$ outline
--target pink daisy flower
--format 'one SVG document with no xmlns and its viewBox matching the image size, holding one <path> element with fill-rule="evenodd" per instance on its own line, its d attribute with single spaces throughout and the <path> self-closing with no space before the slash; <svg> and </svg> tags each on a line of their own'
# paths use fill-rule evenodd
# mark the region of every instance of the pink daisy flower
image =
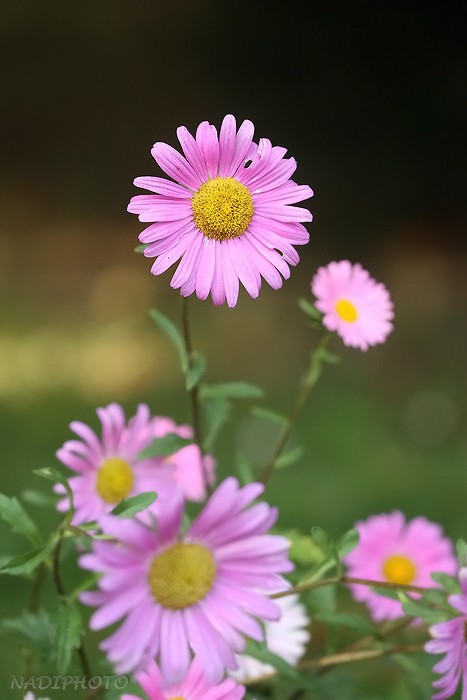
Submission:
<svg viewBox="0 0 467 700">
<path fill-rule="evenodd" d="M 433 695 L 433 700 L 444 700 L 453 696 L 462 678 L 462 700 L 467 700 L 467 638 L 466 634 L 467 626 L 467 568 L 462 568 L 459 574 L 461 593 L 448 596 L 448 600 L 450 605 L 461 613 L 459 617 L 433 625 L 429 630 L 431 635 L 434 639 L 428 642 L 425 646 L 426 652 L 434 654 L 445 654 L 444 658 L 433 667 L 434 672 L 442 675 L 442 677 L 433 682 L 433 687 L 440 691 Z"/>
<path fill-rule="evenodd" d="M 344 559 L 350 577 L 427 587 L 435 587 L 431 575 L 436 572 L 454 574 L 458 568 L 451 541 L 443 536 L 441 527 L 423 517 L 417 517 L 407 523 L 402 512 L 395 511 L 391 513 L 372 516 L 365 521 L 358 522 L 355 526 L 359 533 L 360 539 L 358 545 Z M 379 595 L 366 585 L 352 585 L 351 590 L 356 600 L 366 603 L 375 621 L 390 619 L 403 615 L 401 602 Z"/>
<path fill-rule="evenodd" d="M 118 630 L 100 644 L 119 674 L 144 669 L 151 659 L 156 659 L 166 684 L 179 683 L 186 676 L 192 655 L 197 659 L 209 683 L 219 683 L 225 670 L 237 668 L 235 654 L 245 649 L 245 636 L 263 642 L 263 629 L 258 620 L 274 620 L 280 617 L 280 607 L 266 595 L 288 587 L 281 574 L 294 568 L 288 558 L 289 541 L 284 537 L 265 534 L 277 519 L 277 510 L 262 502 L 247 508 L 264 489 L 263 485 L 255 483 L 240 488 L 236 478 L 227 478 L 216 490 L 193 523 L 184 534 L 180 532 L 183 509 L 176 501 L 150 520 L 150 509 L 138 520 L 123 520 L 111 515 L 103 516 L 100 521 L 103 532 L 114 537 L 117 541 L 94 541 L 92 553 L 81 556 L 80 566 L 100 573 L 99 590 L 82 593 L 83 603 L 99 607 L 90 620 L 90 629 L 99 630 L 125 618 Z"/>
<path fill-rule="evenodd" d="M 288 664 L 295 666 L 305 653 L 306 646 L 310 638 L 309 630 L 310 620 L 303 605 L 300 603 L 297 595 L 292 595 L 280 598 L 276 601 L 281 610 L 281 620 L 265 622 L 265 639 L 268 650 L 285 660 Z M 229 672 L 229 675 L 239 682 L 244 682 L 275 671 L 271 665 L 263 663 L 252 657 L 245 655 L 237 655 L 239 669 Z"/>
<path fill-rule="evenodd" d="M 325 267 L 319 268 L 311 283 L 311 290 L 317 299 L 315 307 L 324 314 L 323 323 L 326 328 L 338 334 L 346 345 L 366 350 L 373 345 L 384 342 L 392 329 L 393 305 L 388 292 L 384 285 L 375 281 L 359 264 L 353 264 L 346 260 L 330 263 Z"/>
<path fill-rule="evenodd" d="M 216 685 L 209 684 L 206 680 L 201 668 L 197 662 L 193 661 L 184 680 L 178 684 L 164 687 L 164 682 L 161 674 L 156 664 L 151 663 L 146 671 L 138 674 L 137 680 L 150 700 L 241 700 L 245 693 L 245 688 L 236 684 L 232 679 L 227 679 Z M 121 700 L 142 700 L 137 696 L 124 694 Z"/>
<path fill-rule="evenodd" d="M 119 404 L 114 403 L 96 410 L 102 426 L 102 438 L 98 437 L 89 426 L 77 421 L 71 423 L 70 427 L 82 440 L 68 440 L 56 453 L 58 460 L 78 474 L 69 479 L 75 507 L 73 523 L 77 525 L 94 520 L 113 509 L 118 502 L 125 498 L 147 491 L 156 491 L 158 495 L 155 508 L 163 508 L 167 499 L 171 499 L 178 483 L 188 497 L 196 496 L 196 500 L 204 495 L 202 483 L 203 473 L 200 453 L 196 446 L 189 445 L 168 458 L 157 457 L 141 459 L 137 456 L 155 439 L 172 432 L 188 439 L 192 437 L 192 429 L 188 426 L 177 426 L 171 419 L 152 417 L 147 405 L 139 404 L 136 415 L 126 423 L 125 413 Z M 206 465 L 210 478 L 213 479 L 214 463 L 211 457 L 206 457 Z M 68 497 L 56 504 L 59 511 L 67 511 L 69 507 Z M 54 488 L 59 494 L 64 494 L 64 486 L 58 485 Z"/>
<path fill-rule="evenodd" d="M 289 265 L 297 265 L 299 258 L 294 246 L 308 243 L 309 235 L 302 223 L 312 220 L 312 214 L 306 209 L 290 205 L 312 197 L 311 187 L 297 184 L 290 179 L 296 168 L 295 158 L 284 158 L 287 149 L 273 146 L 268 139 L 259 139 L 259 145 L 253 142 L 254 124 L 246 119 L 237 131 L 235 118 L 228 114 L 224 119 L 218 136 L 216 128 L 206 121 L 198 126 L 195 139 L 183 125 L 176 130 L 184 156 L 167 144 L 159 142 L 153 146 L 152 155 L 162 170 L 176 182 L 157 177 L 138 177 L 133 184 L 155 194 L 133 196 L 128 207 L 129 212 L 138 214 L 141 222 L 154 222 L 139 235 L 140 241 L 148 245 L 144 252 L 147 257 L 157 257 L 150 271 L 155 275 L 161 274 L 181 258 L 171 282 L 172 288 L 179 288 L 184 297 L 196 292 L 199 299 L 206 299 L 210 292 L 215 305 L 222 305 L 226 300 L 229 307 L 236 306 L 240 281 L 252 298 L 257 298 L 261 284 L 261 275 L 275 290 L 282 286 L 282 276 L 287 279 L 290 275 Z"/>
</svg>

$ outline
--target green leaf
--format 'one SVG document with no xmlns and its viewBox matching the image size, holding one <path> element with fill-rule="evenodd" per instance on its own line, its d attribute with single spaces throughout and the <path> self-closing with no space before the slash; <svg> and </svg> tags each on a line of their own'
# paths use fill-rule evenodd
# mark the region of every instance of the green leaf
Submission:
<svg viewBox="0 0 467 700">
<path fill-rule="evenodd" d="M 359 532 L 355 529 L 350 529 L 338 540 L 337 545 L 337 550 L 340 558 L 344 557 L 356 547 L 359 541 Z"/>
<path fill-rule="evenodd" d="M 311 302 L 304 298 L 300 298 L 298 301 L 298 304 L 301 310 L 311 318 L 314 320 L 319 321 L 323 318 L 323 315 Z"/>
<path fill-rule="evenodd" d="M 197 352 L 192 352 L 189 359 L 189 367 L 186 373 L 185 380 L 185 386 L 187 391 L 191 391 L 195 387 L 196 387 L 206 370 L 207 364 L 205 357 Z"/>
<path fill-rule="evenodd" d="M 204 447 L 208 451 L 212 450 L 214 444 L 220 430 L 230 416 L 231 406 L 228 400 L 220 397 L 203 398 L 203 412 L 205 431 Z"/>
<path fill-rule="evenodd" d="M 159 310 L 153 309 L 150 312 L 150 317 L 172 342 L 178 353 L 183 373 L 186 374 L 188 367 L 188 358 L 183 337 L 175 324 Z"/>
<path fill-rule="evenodd" d="M 402 605 L 405 614 L 415 617 L 419 617 L 423 619 L 425 623 L 429 625 L 444 621 L 450 617 L 448 610 L 435 610 L 429 607 L 422 601 L 418 601 L 410 599 L 407 599 Z"/>
<path fill-rule="evenodd" d="M 138 455 L 138 459 L 144 459 L 154 457 L 164 457 L 172 454 L 176 452 L 180 449 L 192 443 L 193 439 L 185 439 L 174 433 L 170 433 L 158 438 L 153 441 L 143 450 Z"/>
<path fill-rule="evenodd" d="M 320 354 L 320 359 L 322 362 L 326 362 L 330 364 L 338 364 L 341 360 L 341 358 L 325 349 L 324 348 Z"/>
<path fill-rule="evenodd" d="M 457 555 L 459 562 L 460 567 L 467 566 L 467 543 L 462 539 L 458 539 L 456 545 L 456 549 Z"/>
<path fill-rule="evenodd" d="M 55 656 L 54 641 L 55 631 L 55 627 L 49 614 L 42 609 L 35 613 L 23 611 L 21 615 L 15 618 L 5 620 L 1 623 L 0 632 L 4 633 L 8 633 L 12 632 L 20 635 L 24 644 L 38 653 L 39 661 L 43 663 L 50 662 Z"/>
<path fill-rule="evenodd" d="M 25 489 L 20 493 L 21 498 L 26 502 L 34 506 L 44 507 L 55 506 L 57 498 L 49 493 L 45 493 L 31 489 Z"/>
<path fill-rule="evenodd" d="M 143 254 L 145 250 L 148 246 L 150 244 L 139 244 L 134 248 L 134 252 L 138 253 L 139 254 Z"/>
<path fill-rule="evenodd" d="M 16 498 L 10 498 L 3 494 L 0 494 L 0 517 L 6 522 L 12 526 L 12 531 L 20 534 L 27 538 L 33 546 L 38 547 L 42 544 L 42 539 L 34 522 L 26 512 Z"/>
<path fill-rule="evenodd" d="M 228 399 L 259 399 L 263 397 L 264 393 L 262 389 L 244 381 L 235 381 L 215 384 L 204 385 L 202 389 L 202 397 L 212 397 Z"/>
<path fill-rule="evenodd" d="M 313 539 L 316 543 L 323 551 L 334 559 L 338 559 L 337 553 L 336 546 L 333 540 L 328 533 L 318 526 L 314 526 L 311 530 L 311 534 Z"/>
<path fill-rule="evenodd" d="M 153 491 L 148 491 L 123 500 L 110 512 L 114 515 L 117 515 L 124 518 L 132 518 L 135 514 L 144 510 L 153 503 L 154 503 L 157 498 L 157 493 Z"/>
<path fill-rule="evenodd" d="M 290 665 L 282 658 L 273 653 L 264 646 L 257 643 L 251 640 L 248 640 L 244 654 L 252 657 L 266 664 L 273 666 L 278 671 L 289 677 L 294 678 L 298 678 L 298 673 L 296 669 Z"/>
<path fill-rule="evenodd" d="M 291 560 L 298 564 L 306 566 L 322 562 L 325 557 L 321 548 L 316 543 L 311 536 L 303 534 L 300 530 L 287 530 L 280 533 L 291 541 L 291 546 L 289 555 Z"/>
<path fill-rule="evenodd" d="M 56 539 L 51 539 L 47 544 L 42 547 L 33 550 L 26 553 L 14 556 L 1 566 L 0 573 L 4 573 L 12 575 L 29 574 L 46 559 L 56 543 Z"/>
<path fill-rule="evenodd" d="M 278 423 L 282 424 L 286 422 L 287 418 L 283 415 L 270 409 L 259 407 L 253 407 L 250 412 L 256 417 L 263 418 Z"/>
<path fill-rule="evenodd" d="M 303 454 L 304 450 L 301 446 L 296 446 L 296 447 L 281 455 L 276 461 L 274 465 L 274 469 L 281 469 L 292 465 L 298 461 Z"/>
<path fill-rule="evenodd" d="M 375 634 L 376 629 L 369 621 L 355 614 L 336 612 L 321 612 L 317 614 L 314 614 L 313 618 L 331 625 L 353 629 L 363 634 Z"/>
<path fill-rule="evenodd" d="M 430 576 L 436 583 L 440 584 L 444 590 L 451 594 L 459 593 L 460 586 L 459 585 L 459 580 L 457 576 L 452 576 L 445 573 L 437 572 L 439 573 L 434 573 Z"/>
<path fill-rule="evenodd" d="M 252 465 L 246 458 L 243 454 L 238 454 L 236 460 L 236 470 L 242 485 L 246 485 L 255 481 L 255 477 Z"/>
<path fill-rule="evenodd" d="M 55 639 L 57 652 L 57 672 L 60 674 L 65 674 L 69 667 L 73 650 L 79 647 L 83 631 L 80 613 L 76 603 L 63 603 L 58 610 L 57 620 L 56 635 Z"/>
</svg>

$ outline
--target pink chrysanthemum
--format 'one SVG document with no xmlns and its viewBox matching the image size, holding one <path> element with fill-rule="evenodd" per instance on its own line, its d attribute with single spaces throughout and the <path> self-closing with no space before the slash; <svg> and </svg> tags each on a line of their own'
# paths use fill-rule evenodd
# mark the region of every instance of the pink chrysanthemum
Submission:
<svg viewBox="0 0 467 700">
<path fill-rule="evenodd" d="M 57 458 L 65 465 L 79 474 L 69 479 L 75 507 L 73 522 L 76 525 L 94 520 L 113 509 L 121 499 L 147 491 L 156 491 L 158 495 L 156 508 L 163 508 L 166 499 L 171 499 L 178 482 L 187 497 L 202 498 L 205 492 L 201 483 L 203 470 L 199 449 L 194 445 L 187 446 L 167 458 L 138 458 L 139 454 L 155 439 L 172 432 L 188 439 L 193 435 L 190 426 L 177 426 L 171 419 L 151 417 L 149 409 L 145 404 L 139 405 L 135 416 L 126 423 L 124 411 L 119 404 L 113 403 L 106 407 L 96 409 L 103 429 L 101 440 L 90 427 L 77 421 L 71 423 L 70 427 L 82 440 L 68 440 L 57 452 Z M 208 456 L 205 461 L 205 467 L 210 479 L 213 478 L 214 461 Z M 68 498 L 63 498 L 57 505 L 58 510 L 65 511 L 69 508 Z M 57 485 L 56 492 L 64 494 L 64 486 Z"/>
<path fill-rule="evenodd" d="M 157 257 L 150 271 L 155 275 L 161 274 L 181 258 L 171 282 L 172 288 L 179 288 L 184 297 L 196 292 L 199 299 L 206 299 L 210 292 L 215 305 L 222 305 L 226 300 L 229 307 L 236 306 L 239 290 L 239 280 L 253 299 L 258 296 L 262 277 L 276 290 L 282 286 L 282 276 L 287 279 L 290 275 L 289 265 L 296 265 L 300 259 L 294 247 L 308 242 L 310 236 L 301 222 L 312 221 L 312 214 L 306 209 L 289 205 L 308 199 L 313 193 L 309 186 L 295 184 L 290 178 L 296 169 L 296 161 L 292 158 L 285 159 L 286 149 L 273 146 L 268 139 L 259 139 L 259 146 L 253 142 L 254 125 L 246 119 L 237 131 L 235 118 L 228 114 L 224 119 L 218 136 L 216 128 L 206 121 L 199 124 L 195 139 L 185 127 L 178 127 L 177 134 L 185 157 L 167 144 L 159 142 L 153 146 L 152 155 L 158 164 L 175 182 L 159 177 L 139 177 L 134 181 L 135 185 L 156 194 L 134 196 L 128 207 L 129 212 L 138 214 L 141 222 L 155 222 L 140 234 L 140 241 L 148 245 L 144 252 L 147 257 Z"/>
<path fill-rule="evenodd" d="M 375 281 L 359 264 L 353 264 L 346 260 L 330 263 L 325 267 L 319 268 L 311 283 L 311 290 L 317 299 L 315 307 L 324 314 L 323 323 L 328 330 L 337 332 L 346 345 L 366 350 L 373 345 L 384 342 L 392 329 L 393 305 L 388 292 L 384 285 Z"/>
<path fill-rule="evenodd" d="M 295 666 L 305 652 L 306 646 L 310 638 L 309 627 L 310 621 L 303 606 L 296 595 L 290 595 L 276 600 L 281 610 L 281 618 L 277 621 L 273 621 L 265 623 L 265 637 L 268 650 L 285 660 L 288 664 Z M 271 665 L 263 663 L 252 657 L 245 655 L 237 655 L 239 669 L 229 672 L 229 675 L 239 682 L 244 682 L 275 671 Z"/>
<path fill-rule="evenodd" d="M 146 671 L 138 674 L 137 680 L 150 700 L 242 700 L 246 689 L 238 685 L 231 679 L 227 679 L 216 685 L 209 684 L 206 680 L 199 664 L 193 661 L 184 680 L 176 685 L 165 686 L 161 673 L 157 666 L 152 662 Z M 127 694 L 122 696 L 122 700 L 142 700 L 139 697 Z"/>
<path fill-rule="evenodd" d="M 344 559 L 350 577 L 427 587 L 435 587 L 431 575 L 436 572 L 454 574 L 457 568 L 457 564 L 451 541 L 443 536 L 441 527 L 423 517 L 417 517 L 407 523 L 402 512 L 395 511 L 389 514 L 375 515 L 355 525 L 360 537 L 358 545 Z M 375 621 L 395 618 L 403 614 L 401 602 L 380 595 L 364 585 L 351 585 L 354 598 L 367 604 Z"/>
<path fill-rule="evenodd" d="M 209 683 L 219 682 L 226 668 L 236 669 L 235 653 L 245 650 L 245 635 L 261 642 L 264 636 L 259 620 L 274 620 L 280 617 L 280 609 L 266 594 L 287 588 L 287 582 L 279 575 L 294 568 L 288 559 L 289 541 L 283 537 L 265 534 L 277 519 L 277 510 L 262 502 L 247 508 L 265 487 L 256 483 L 240 488 L 236 479 L 228 478 L 216 490 L 186 533 L 180 532 L 183 509 L 177 502 L 161 511 L 157 517 L 150 519 L 150 508 L 139 521 L 123 520 L 109 514 L 99 520 L 103 532 L 116 538 L 116 542 L 103 541 L 93 542 L 94 552 L 80 558 L 80 566 L 102 573 L 98 591 L 82 593 L 82 602 L 99 607 L 91 618 L 90 627 L 96 631 L 125 618 L 118 630 L 100 644 L 119 674 L 144 669 L 150 659 L 157 659 L 166 684 L 181 682 L 187 672 L 192 654 L 198 660 Z"/>
<path fill-rule="evenodd" d="M 432 696 L 433 700 L 445 700 L 453 696 L 462 678 L 462 700 L 467 700 L 467 638 L 466 634 L 467 626 L 467 568 L 462 568 L 459 574 L 461 593 L 448 596 L 448 600 L 450 605 L 461 613 L 459 617 L 433 625 L 429 631 L 434 639 L 428 642 L 425 646 L 426 652 L 434 654 L 445 654 L 444 658 L 433 666 L 434 672 L 443 676 L 435 681 L 432 686 L 439 692 Z"/>
</svg>

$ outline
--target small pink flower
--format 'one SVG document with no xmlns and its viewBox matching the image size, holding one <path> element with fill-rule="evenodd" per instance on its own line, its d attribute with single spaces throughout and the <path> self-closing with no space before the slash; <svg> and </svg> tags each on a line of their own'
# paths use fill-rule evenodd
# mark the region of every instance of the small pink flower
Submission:
<svg viewBox="0 0 467 700">
<path fill-rule="evenodd" d="M 451 541 L 443 536 L 441 527 L 423 517 L 417 517 L 407 523 L 402 512 L 395 511 L 389 514 L 375 515 L 355 525 L 360 537 L 358 545 L 344 559 L 350 577 L 427 587 L 436 587 L 431 575 L 436 572 L 454 574 L 458 568 Z M 403 615 L 401 602 L 380 595 L 364 584 L 349 586 L 356 600 L 366 603 L 375 621 L 394 618 Z"/>
<path fill-rule="evenodd" d="M 462 700 L 466 700 L 467 696 L 467 637 L 466 633 L 467 627 L 467 568 L 462 568 L 459 574 L 461 593 L 448 596 L 448 603 L 462 614 L 458 617 L 433 625 L 429 630 L 431 635 L 434 639 L 428 642 L 425 646 L 426 652 L 434 654 L 445 654 L 444 658 L 434 665 L 433 671 L 443 676 L 435 681 L 432 686 L 439 691 L 432 696 L 433 700 L 445 700 L 453 696 L 460 682 L 462 681 Z"/>
<path fill-rule="evenodd" d="M 317 297 L 316 308 L 324 314 L 323 323 L 328 330 L 337 332 L 346 345 L 366 350 L 373 345 L 384 342 L 392 329 L 393 305 L 388 292 L 384 285 L 375 281 L 359 264 L 352 264 L 346 260 L 330 263 L 325 267 L 319 268 L 311 283 L 312 293 Z"/>
<path fill-rule="evenodd" d="M 184 155 L 165 143 L 157 142 L 151 152 L 161 169 L 176 182 L 158 177 L 138 177 L 134 184 L 155 194 L 133 196 L 128 207 L 129 212 L 138 214 L 141 222 L 154 222 L 139 235 L 140 241 L 149 245 L 143 253 L 148 257 L 157 258 L 150 271 L 158 276 L 181 259 L 171 281 L 171 287 L 180 289 L 181 296 L 188 296 L 195 292 L 199 299 L 206 299 L 210 292 L 215 305 L 222 305 L 226 300 L 229 307 L 236 306 L 240 281 L 252 298 L 258 297 L 262 276 L 275 290 L 281 287 L 282 279 L 290 276 L 289 265 L 297 265 L 299 258 L 294 246 L 308 243 L 309 235 L 302 223 L 313 220 L 308 209 L 289 206 L 313 196 L 309 186 L 300 186 L 290 179 L 296 168 L 295 158 L 284 158 L 287 149 L 273 146 L 268 139 L 259 139 L 259 145 L 253 142 L 254 124 L 246 119 L 237 130 L 236 119 L 228 114 L 222 122 L 219 137 L 215 127 L 206 121 L 199 125 L 194 138 L 184 126 L 178 128 L 177 133 Z"/>
<path fill-rule="evenodd" d="M 163 508 L 167 499 L 172 499 L 174 489 L 181 489 L 188 499 L 201 500 L 205 495 L 205 486 L 200 452 L 196 445 L 188 445 L 167 458 L 160 457 L 140 458 L 139 454 L 157 438 L 172 432 L 189 440 L 192 436 L 191 426 L 178 426 L 171 419 L 151 416 L 148 406 L 144 404 L 139 405 L 135 416 L 127 422 L 122 407 L 115 402 L 106 407 L 96 409 L 102 428 L 101 438 L 88 426 L 81 422 L 74 421 L 69 425 L 81 440 L 68 440 L 57 452 L 57 459 L 78 474 L 69 479 L 75 507 L 73 522 L 76 525 L 95 520 L 105 513 L 109 513 L 122 499 L 147 491 L 157 491 L 156 510 Z M 211 483 L 214 477 L 214 460 L 206 455 L 204 467 Z M 68 498 L 64 498 L 57 505 L 58 510 L 65 511 L 69 508 Z M 58 485 L 55 490 L 60 494 L 64 494 L 64 486 Z"/>
<path fill-rule="evenodd" d="M 216 685 L 209 684 L 204 677 L 201 667 L 194 661 L 191 665 L 184 680 L 176 685 L 164 686 L 163 678 L 157 666 L 152 662 L 146 671 L 138 674 L 137 680 L 150 700 L 175 700 L 176 698 L 184 700 L 242 700 L 246 689 L 236 684 L 232 679 L 227 679 Z M 123 695 L 121 700 L 141 700 L 141 698 L 131 695 Z"/>
<path fill-rule="evenodd" d="M 118 629 L 100 644 L 118 673 L 143 670 L 153 658 L 159 664 L 165 683 L 174 684 L 183 681 L 194 655 L 209 683 L 219 683 L 226 669 L 237 668 L 235 654 L 244 650 L 247 636 L 261 642 L 265 637 L 259 621 L 280 618 L 280 607 L 267 596 L 288 586 L 281 574 L 294 568 L 288 558 L 289 541 L 285 537 L 265 534 L 277 519 L 277 510 L 262 502 L 248 507 L 265 488 L 260 484 L 250 484 L 241 488 L 235 478 L 227 478 L 214 492 L 196 519 L 184 534 L 180 532 L 183 510 L 179 501 L 167 505 L 155 518 L 150 507 L 135 520 L 126 520 L 110 515 L 102 517 L 99 522 L 104 533 L 112 536 L 116 541 L 94 541 L 92 553 L 80 557 L 80 566 L 102 574 L 98 582 L 99 590 L 81 594 L 82 602 L 98 607 L 89 621 L 91 629 L 98 630 L 124 619 Z"/>
</svg>

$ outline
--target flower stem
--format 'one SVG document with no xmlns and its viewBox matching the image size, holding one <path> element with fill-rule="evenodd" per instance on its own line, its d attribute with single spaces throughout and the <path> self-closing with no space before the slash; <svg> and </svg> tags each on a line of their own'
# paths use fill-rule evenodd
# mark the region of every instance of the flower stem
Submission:
<svg viewBox="0 0 467 700">
<path fill-rule="evenodd" d="M 305 404 L 310 391 L 317 382 L 321 374 L 323 360 L 325 356 L 327 346 L 331 337 L 331 333 L 325 333 L 322 337 L 315 350 L 311 353 L 309 363 L 305 374 L 301 382 L 296 399 L 287 417 L 280 430 L 271 456 L 259 476 L 258 481 L 265 483 L 269 480 L 286 445 L 293 427 Z"/>
<path fill-rule="evenodd" d="M 307 582 L 298 585 L 287 590 L 272 594 L 270 597 L 274 599 L 281 598 L 289 595 L 301 593 L 313 590 L 324 586 L 336 584 L 354 584 L 405 591 L 409 592 L 422 593 L 426 592 L 427 588 L 416 586 L 409 584 L 402 584 L 385 581 L 379 581 L 345 576 L 331 577 L 315 581 Z"/>
<path fill-rule="evenodd" d="M 204 455 L 201 416 L 201 405 L 199 393 L 198 384 L 195 384 L 188 392 L 190 396 L 192 419 L 195 443 L 197 444 L 200 451 L 200 456 L 203 474 L 206 490 L 208 494 L 212 493 L 211 485 L 205 464 Z M 188 361 L 188 368 L 190 367 L 193 354 L 193 348 L 190 324 L 189 307 L 189 297 L 183 297 L 182 306 L 182 317 L 183 333 L 186 353 Z"/>
</svg>

